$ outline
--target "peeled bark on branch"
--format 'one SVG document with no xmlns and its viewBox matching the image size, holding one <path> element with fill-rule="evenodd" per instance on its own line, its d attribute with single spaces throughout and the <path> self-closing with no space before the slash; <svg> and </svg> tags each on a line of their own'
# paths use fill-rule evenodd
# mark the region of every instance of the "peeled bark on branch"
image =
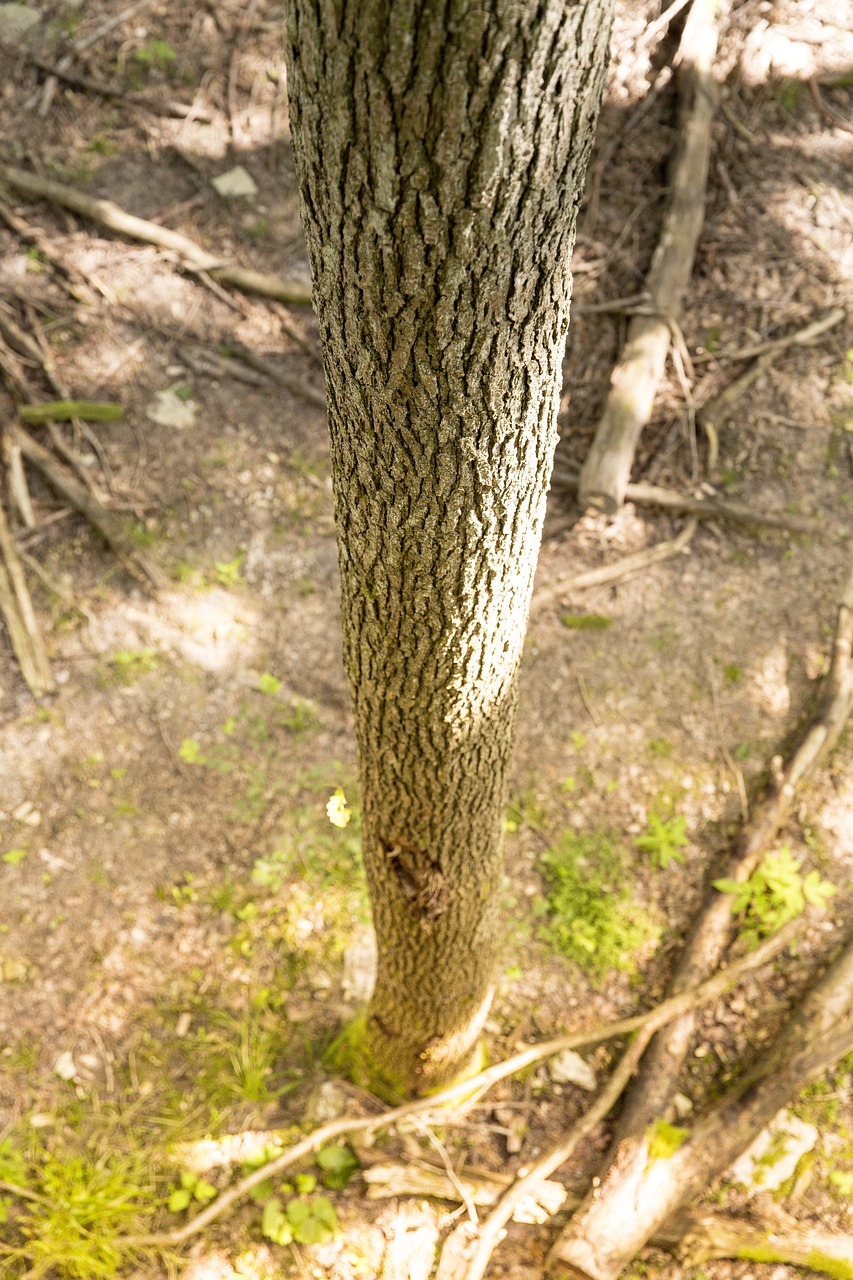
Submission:
<svg viewBox="0 0 853 1280">
<path fill-rule="evenodd" d="M 672 168 L 672 198 L 645 287 L 652 315 L 636 315 L 631 321 L 625 346 L 612 374 L 611 387 L 588 457 L 580 474 L 579 496 L 582 507 L 592 506 L 610 513 L 622 505 L 639 436 L 649 420 L 672 336 L 672 325 L 679 322 L 704 219 L 704 206 L 715 99 L 712 68 L 717 45 L 719 17 L 724 7 L 723 0 L 695 0 L 686 21 L 679 51 L 678 77 L 683 120 L 679 146 Z"/>
<path fill-rule="evenodd" d="M 645 1238 L 642 1218 L 630 1214 L 620 1225 L 617 1245 L 613 1241 L 613 1214 L 632 1199 L 645 1179 L 648 1154 L 646 1128 L 668 1111 L 695 1027 L 695 1013 L 690 1011 L 658 1033 L 648 1049 L 626 1099 L 613 1142 L 608 1172 L 595 1196 L 588 1201 L 566 1229 L 563 1246 L 568 1254 L 581 1239 L 589 1253 L 608 1252 L 614 1276 L 629 1262 Z M 771 784 L 717 875 L 742 883 L 748 879 L 789 816 L 797 791 L 833 749 L 853 708 L 853 567 L 841 593 L 831 665 L 821 703 L 785 764 L 775 760 Z M 727 946 L 733 897 L 709 887 L 669 988 L 673 993 L 694 987 L 718 966 Z"/>
<path fill-rule="evenodd" d="M 628 1263 L 676 1211 L 695 1202 L 748 1146 L 779 1110 L 807 1086 L 853 1049 L 853 940 L 848 938 L 844 951 L 792 1015 L 764 1058 L 728 1091 L 720 1103 L 700 1119 L 684 1143 L 670 1156 L 650 1160 L 647 1148 L 643 1173 L 638 1181 L 611 1183 L 608 1176 L 594 1193 L 584 1218 L 595 1230 L 576 1231 L 559 1239 L 549 1255 L 548 1265 L 555 1273 L 593 1280 L 616 1280 Z"/>
</svg>

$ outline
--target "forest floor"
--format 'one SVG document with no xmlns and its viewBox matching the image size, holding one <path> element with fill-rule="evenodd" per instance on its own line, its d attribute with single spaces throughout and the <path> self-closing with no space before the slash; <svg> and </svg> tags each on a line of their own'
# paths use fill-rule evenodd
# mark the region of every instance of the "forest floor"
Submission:
<svg viewBox="0 0 853 1280">
<path fill-rule="evenodd" d="M 167 1229 L 183 1219 L 165 1201 L 191 1168 L 218 1188 L 229 1180 L 221 1135 L 285 1129 L 370 1104 L 324 1069 L 324 1050 L 359 1006 L 370 980 L 370 935 L 356 828 L 330 825 L 325 804 L 339 787 L 355 807 L 353 732 L 340 656 L 337 568 L 319 347 L 311 310 L 244 294 L 184 270 L 173 252 L 122 238 L 52 204 L 4 195 L 42 242 L 0 225 L 0 310 L 39 342 L 73 398 L 120 403 L 123 419 L 53 431 L 141 549 L 169 576 L 165 590 L 144 592 L 74 510 L 31 474 L 35 528 L 14 525 L 59 691 L 35 702 L 0 635 L 0 1180 L 47 1196 L 53 1209 L 82 1189 L 97 1231 Z M 624 1016 L 659 999 L 707 871 L 775 755 L 807 712 L 823 672 L 853 538 L 853 356 L 849 325 L 839 323 L 808 347 L 791 346 L 744 395 L 721 431 L 716 469 L 706 475 L 679 378 L 670 365 L 633 476 L 691 493 L 702 481 L 754 508 L 818 516 L 823 532 L 809 537 L 705 521 L 683 554 L 624 581 L 572 595 L 533 614 L 525 655 L 508 849 L 501 978 L 488 1030 L 493 1059 L 561 1031 Z M 125 5 L 58 2 L 14 7 L 34 24 L 1 47 L 0 158 L 187 234 L 214 255 L 309 283 L 287 125 L 280 5 L 146 3 L 71 59 L 66 70 L 135 93 L 196 104 L 184 119 L 52 79 L 35 62 L 54 64 Z M 745 0 L 725 30 L 717 70 L 724 109 L 717 115 L 706 220 L 683 326 L 692 401 L 701 406 L 746 367 L 741 353 L 851 303 L 853 7 L 838 0 Z M 573 313 L 561 414 L 560 465 L 579 466 L 591 439 L 627 319 L 602 305 L 640 294 L 660 221 L 676 124 L 673 85 L 647 97 L 660 44 L 644 36 L 658 5 L 621 4 L 606 98 L 579 228 Z M 67 1218 L 29 1199 L 29 1239 L 20 1234 L 22 1202 L 9 1194 L 6 1274 L 189 1279 L 422 1277 L 458 1207 L 422 1197 L 369 1201 L 358 1176 L 330 1195 L 340 1230 L 319 1245 L 280 1246 L 261 1236 L 261 1206 L 243 1207 L 165 1260 L 72 1257 Z M 840 937 L 853 905 L 853 739 L 848 733 L 827 770 L 802 795 L 782 843 L 838 889 L 825 911 L 813 913 L 794 954 L 704 1013 L 682 1092 L 685 1116 L 758 1052 Z M 534 1158 L 579 1115 L 589 1094 L 541 1068 L 498 1088 L 461 1121 L 377 1140 L 387 1158 L 510 1170 Z M 778 1195 L 798 1219 L 853 1230 L 853 1062 L 844 1063 L 795 1106 L 818 1131 L 813 1149 Z M 671 538 L 682 520 L 628 504 L 614 517 L 584 515 L 554 490 L 538 585 Z M 538 1277 L 553 1227 L 513 1224 L 489 1274 Z M 793 1267 L 722 1261 L 703 1264 L 705 1280 L 794 1280 Z M 649 1249 L 635 1272 L 663 1280 L 699 1280 L 700 1270 Z M 582 1191 L 607 1143 L 602 1128 L 559 1176 Z M 223 197 L 212 183 L 239 164 L 252 178 L 248 195 Z M 34 361 L 22 373 L 43 399 L 53 399 Z M 715 1199 L 749 1209 L 747 1193 L 731 1183 Z M 588 1059 L 601 1080 L 611 1059 L 607 1046 Z M 586 892 L 585 925 L 570 913 Z M 309 1198 L 306 1180 L 283 1195 Z"/>
</svg>

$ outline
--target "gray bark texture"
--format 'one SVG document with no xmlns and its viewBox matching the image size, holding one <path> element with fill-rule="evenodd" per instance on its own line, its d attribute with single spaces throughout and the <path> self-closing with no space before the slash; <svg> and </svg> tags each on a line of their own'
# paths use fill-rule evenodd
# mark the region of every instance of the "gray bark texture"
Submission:
<svg viewBox="0 0 853 1280">
<path fill-rule="evenodd" d="M 471 1058 L 491 996 L 503 864 L 502 827 L 520 661 L 556 436 L 556 415 L 569 313 L 570 261 L 577 213 L 608 57 L 610 0 L 287 0 L 288 80 L 293 143 L 325 365 L 342 589 L 344 659 L 352 692 L 358 744 L 365 862 L 378 945 L 378 973 L 360 1044 L 381 1082 L 398 1093 L 425 1092 L 456 1075 Z"/>
</svg>

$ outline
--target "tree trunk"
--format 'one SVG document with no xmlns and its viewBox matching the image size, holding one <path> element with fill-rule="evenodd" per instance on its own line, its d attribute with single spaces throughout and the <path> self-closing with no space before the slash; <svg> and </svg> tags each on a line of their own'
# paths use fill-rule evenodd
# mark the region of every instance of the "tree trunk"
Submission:
<svg viewBox="0 0 853 1280">
<path fill-rule="evenodd" d="M 502 874 L 502 826 L 520 660 L 556 435 L 556 412 L 567 329 L 574 227 L 606 66 L 611 0 L 483 0 L 475 5 L 462 0 L 287 0 L 288 68 L 292 132 L 325 366 L 342 588 L 344 658 L 353 697 L 359 754 L 364 856 L 378 945 L 378 974 L 360 1043 L 374 1079 L 397 1093 L 424 1092 L 457 1075 L 471 1057 L 490 1001 Z"/>
</svg>

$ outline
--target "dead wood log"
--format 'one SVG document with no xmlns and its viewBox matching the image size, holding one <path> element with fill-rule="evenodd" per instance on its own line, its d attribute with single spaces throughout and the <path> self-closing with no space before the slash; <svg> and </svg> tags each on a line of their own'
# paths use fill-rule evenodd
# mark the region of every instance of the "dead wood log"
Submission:
<svg viewBox="0 0 853 1280">
<path fill-rule="evenodd" d="M 831 664 L 818 710 L 805 727 L 787 761 L 774 760 L 768 790 L 754 810 L 719 874 L 740 884 L 747 880 L 791 813 L 796 792 L 832 751 L 853 709 L 853 567 L 841 594 Z M 642 1061 L 641 1068 L 628 1093 L 611 1148 L 608 1173 L 594 1199 L 590 1199 L 566 1230 L 566 1249 L 583 1238 L 592 1252 L 609 1250 L 613 1256 L 611 1205 L 628 1203 L 645 1178 L 648 1159 L 647 1127 L 668 1111 L 695 1026 L 695 1013 L 689 1012 L 656 1035 Z M 709 886 L 670 986 L 671 993 L 692 988 L 717 967 L 726 948 L 733 898 Z M 616 1275 L 635 1253 L 643 1230 L 642 1220 L 633 1216 L 620 1227 L 621 1263 L 612 1274 Z"/>
<path fill-rule="evenodd" d="M 712 68 L 717 45 L 720 17 L 725 6 L 712 0 L 695 0 L 686 21 L 680 46 L 678 79 L 683 122 L 678 150 L 673 163 L 671 201 L 647 279 L 646 289 L 653 315 L 637 315 L 630 322 L 626 344 L 611 377 L 611 388 L 588 456 L 581 472 L 579 491 L 581 504 L 613 513 L 622 503 L 639 437 L 650 417 L 672 337 L 673 325 L 678 325 L 704 219 L 704 207 L 715 96 Z"/>
<path fill-rule="evenodd" d="M 241 290 L 293 304 L 311 305 L 310 291 L 298 281 L 240 267 L 209 253 L 189 237 L 128 213 L 112 201 L 91 197 L 75 189 L 14 167 L 5 165 L 0 167 L 0 179 L 18 193 L 57 204 L 83 216 L 118 234 L 171 251 L 191 269 L 205 272 L 215 281 Z"/>
<path fill-rule="evenodd" d="M 82 514 L 103 537 L 126 569 L 148 590 L 162 590 L 168 586 L 168 579 L 161 569 L 148 557 L 139 551 L 126 536 L 114 514 L 78 481 L 71 471 L 20 427 L 14 427 L 13 432 L 13 443 L 18 444 L 24 458 L 39 471 L 51 487 Z"/>
<path fill-rule="evenodd" d="M 548 1266 L 554 1273 L 592 1280 L 615 1280 L 635 1255 L 676 1211 L 695 1202 L 749 1145 L 783 1106 L 853 1049 L 853 935 L 847 939 L 844 951 L 794 1012 L 765 1056 L 726 1092 L 722 1100 L 699 1120 L 682 1145 L 670 1156 L 650 1159 L 646 1143 L 644 1168 L 638 1180 L 612 1182 L 608 1174 L 565 1235 L 560 1237 L 548 1257 Z"/>
</svg>

